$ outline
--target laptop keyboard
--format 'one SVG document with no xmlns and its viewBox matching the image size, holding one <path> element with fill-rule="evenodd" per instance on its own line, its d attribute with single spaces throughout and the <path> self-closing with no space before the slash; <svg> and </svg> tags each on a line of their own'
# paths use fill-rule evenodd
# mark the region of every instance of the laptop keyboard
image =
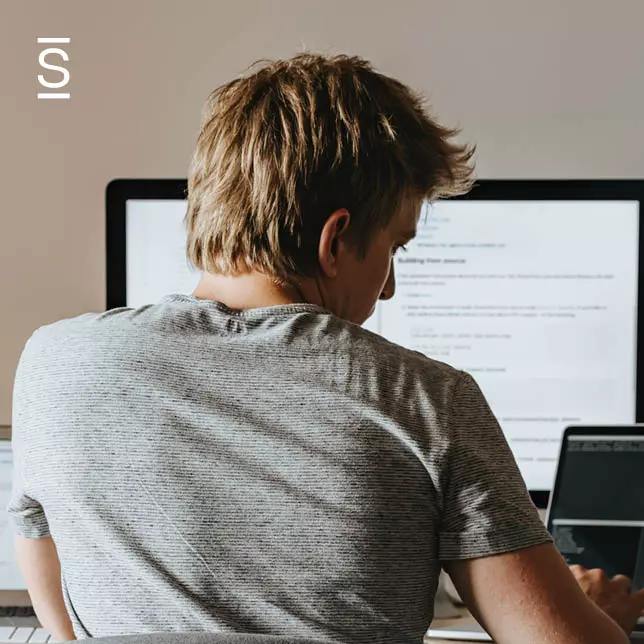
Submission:
<svg viewBox="0 0 644 644">
<path fill-rule="evenodd" d="M 0 607 L 0 644 L 43 644 L 56 641 L 51 638 L 50 633 L 40 626 L 34 612 L 32 607 Z"/>
<path fill-rule="evenodd" d="M 0 644 L 30 644 L 45 643 L 56 640 L 50 640 L 51 636 L 44 628 L 22 627 L 0 626 Z"/>
</svg>

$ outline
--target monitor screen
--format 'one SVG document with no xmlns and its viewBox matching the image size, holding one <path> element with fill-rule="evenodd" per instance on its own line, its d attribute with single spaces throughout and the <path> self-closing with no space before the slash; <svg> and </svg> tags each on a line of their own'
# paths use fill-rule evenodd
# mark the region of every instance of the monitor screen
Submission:
<svg viewBox="0 0 644 644">
<path fill-rule="evenodd" d="M 551 490 L 563 429 L 573 424 L 633 423 L 636 419 L 636 395 L 639 265 L 639 203 L 638 199 L 560 199 L 453 199 L 424 204 L 415 239 L 395 257 L 396 293 L 392 300 L 380 303 L 365 327 L 394 342 L 471 373 L 479 383 L 503 429 L 530 491 Z M 126 305 L 134 307 L 153 302 L 169 292 L 192 292 L 200 275 L 189 267 L 185 255 L 185 199 L 124 198 L 126 249 L 124 256 Z"/>
<path fill-rule="evenodd" d="M 189 265 L 186 258 L 186 236 L 184 222 L 186 211 L 186 202 L 182 200 L 126 200 L 126 307 L 136 307 L 155 302 L 169 293 L 192 293 L 199 280 L 201 274 Z"/>
</svg>

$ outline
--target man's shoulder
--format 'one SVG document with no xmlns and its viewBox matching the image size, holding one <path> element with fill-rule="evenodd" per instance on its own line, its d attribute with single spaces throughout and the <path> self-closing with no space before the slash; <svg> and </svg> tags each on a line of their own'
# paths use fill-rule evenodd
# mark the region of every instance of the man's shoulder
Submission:
<svg viewBox="0 0 644 644">
<path fill-rule="evenodd" d="M 133 313 L 134 309 L 122 308 L 104 312 L 91 312 L 45 324 L 34 331 L 28 339 L 24 347 L 23 357 L 41 355 L 54 355 L 57 348 L 64 349 L 65 353 L 73 353 L 73 348 L 85 348 L 95 346 L 98 339 L 112 336 L 116 338 L 122 337 L 127 325 L 126 321 Z M 109 320 L 116 324 L 100 324 Z"/>
<path fill-rule="evenodd" d="M 149 333 L 177 335 L 195 331 L 197 322 L 204 325 L 203 332 L 212 332 L 219 323 L 219 312 L 209 309 L 217 318 L 210 319 L 186 308 L 181 302 L 167 301 L 136 308 L 124 307 L 98 313 L 87 313 L 48 324 L 37 329 L 28 341 L 26 349 L 33 354 L 43 352 L 53 356 L 56 346 L 77 351 L 93 352 L 105 349 L 120 351 L 132 349 L 134 343 L 144 343 Z M 450 365 L 398 344 L 368 329 L 326 313 L 306 312 L 307 322 L 298 322 L 298 330 L 309 336 L 305 344 L 329 348 L 329 343 L 335 344 L 336 351 L 351 354 L 353 360 L 361 363 L 361 371 L 378 373 L 378 379 L 404 376 L 406 381 L 417 381 L 430 386 L 440 385 L 440 389 L 451 388 L 462 372 Z"/>
<path fill-rule="evenodd" d="M 97 323 L 102 321 L 119 315 L 124 317 L 131 313 L 134 309 L 126 308 L 120 308 L 104 312 L 91 312 L 78 315 L 73 317 L 65 318 L 46 324 L 36 329 L 29 339 L 29 343 L 36 343 L 50 339 L 63 338 L 70 336 L 77 336 L 91 331 L 97 327 Z"/>
<path fill-rule="evenodd" d="M 445 383 L 453 383 L 458 379 L 462 372 L 458 369 L 444 362 L 432 358 L 416 350 L 409 349 L 386 338 L 368 329 L 354 324 L 345 323 L 349 326 L 353 341 L 367 360 L 371 360 L 381 368 L 391 371 L 399 372 L 403 370 L 408 371 L 424 379 L 432 380 L 437 379 Z"/>
</svg>

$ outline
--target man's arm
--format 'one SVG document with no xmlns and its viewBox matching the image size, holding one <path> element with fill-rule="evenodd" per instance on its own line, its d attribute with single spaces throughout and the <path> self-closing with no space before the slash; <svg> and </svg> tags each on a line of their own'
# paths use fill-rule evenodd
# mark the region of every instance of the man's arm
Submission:
<svg viewBox="0 0 644 644">
<path fill-rule="evenodd" d="M 67 641 L 76 639 L 64 602 L 61 584 L 61 568 L 55 545 L 51 537 L 45 537 L 34 539 L 15 535 L 14 542 L 18 564 L 26 583 L 29 594 L 36 614 L 43 627 L 51 633 L 54 638 L 59 641 Z"/>
<path fill-rule="evenodd" d="M 510 644 L 518 642 L 525 644 L 628 644 L 627 633 L 632 629 L 644 605 L 643 593 L 630 595 L 624 590 L 618 602 L 620 609 L 615 616 L 620 625 L 587 598 L 553 544 L 548 543 L 505 554 L 473 559 L 445 561 L 444 566 L 460 595 L 475 616 L 498 644 Z"/>
</svg>

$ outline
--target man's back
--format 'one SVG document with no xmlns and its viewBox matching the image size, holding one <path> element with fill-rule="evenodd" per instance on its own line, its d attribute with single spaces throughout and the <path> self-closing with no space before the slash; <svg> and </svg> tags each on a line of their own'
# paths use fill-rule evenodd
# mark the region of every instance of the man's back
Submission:
<svg viewBox="0 0 644 644">
<path fill-rule="evenodd" d="M 417 642 L 431 620 L 440 559 L 483 556 L 547 541 L 502 437 L 474 382 L 466 374 L 396 346 L 313 305 L 297 304 L 234 312 L 215 302 L 175 294 L 154 306 L 83 316 L 38 331 L 25 349 L 16 380 L 14 427 L 17 472 L 11 509 L 19 534 L 36 537 L 51 533 L 61 559 L 65 600 L 78 637 L 165 630 L 222 630 L 293 634 L 352 642 Z"/>
</svg>

